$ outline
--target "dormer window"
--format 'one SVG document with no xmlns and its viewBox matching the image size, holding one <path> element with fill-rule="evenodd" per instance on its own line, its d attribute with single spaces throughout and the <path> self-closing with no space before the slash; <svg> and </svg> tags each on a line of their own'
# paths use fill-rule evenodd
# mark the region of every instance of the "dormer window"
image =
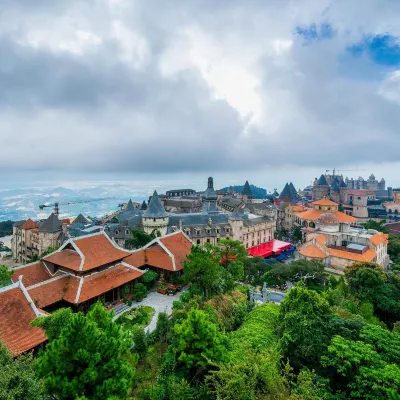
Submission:
<svg viewBox="0 0 400 400">
<path fill-rule="evenodd" d="M 115 234 L 118 235 L 119 234 L 119 230 L 115 230 Z"/>
<path fill-rule="evenodd" d="M 220 229 L 216 229 L 216 233 L 219 234 L 220 234 Z"/>
<path fill-rule="evenodd" d="M 201 232 L 199 231 L 201 230 L 196 230 L 196 234 L 199 236 Z"/>
<path fill-rule="evenodd" d="M 130 232 L 127 228 L 126 231 L 126 235 L 129 235 Z"/>
<path fill-rule="evenodd" d="M 208 235 L 211 234 L 211 230 L 209 229 L 206 230 L 206 231 Z"/>
</svg>

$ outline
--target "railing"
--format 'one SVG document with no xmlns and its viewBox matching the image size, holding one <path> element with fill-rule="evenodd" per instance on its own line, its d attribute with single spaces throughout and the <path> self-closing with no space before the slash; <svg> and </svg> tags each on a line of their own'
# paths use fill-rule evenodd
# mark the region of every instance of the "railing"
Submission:
<svg viewBox="0 0 400 400">
<path fill-rule="evenodd" d="M 349 248 L 344 246 L 330 245 L 329 248 L 334 249 L 340 250 L 357 254 L 364 254 L 368 249 L 367 245 L 364 249 L 361 250 Z"/>
</svg>

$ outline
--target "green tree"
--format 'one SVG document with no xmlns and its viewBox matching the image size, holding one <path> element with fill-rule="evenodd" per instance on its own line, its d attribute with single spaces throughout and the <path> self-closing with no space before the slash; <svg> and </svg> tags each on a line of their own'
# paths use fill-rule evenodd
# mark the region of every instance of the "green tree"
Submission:
<svg viewBox="0 0 400 400">
<path fill-rule="evenodd" d="M 400 264 L 400 235 L 390 235 L 389 240 L 388 246 L 387 250 L 390 258 L 393 263 L 398 264 L 396 265 Z"/>
<path fill-rule="evenodd" d="M 302 240 L 303 236 L 303 234 L 301 230 L 301 227 L 297 225 L 294 225 L 291 230 L 291 235 L 293 243 L 294 242 L 298 242 Z"/>
<path fill-rule="evenodd" d="M 180 324 L 174 325 L 174 332 L 176 343 L 176 356 L 178 362 L 192 378 L 197 374 L 201 375 L 205 374 L 212 364 L 223 360 L 226 353 L 223 336 L 218 331 L 216 325 L 211 322 L 208 316 L 204 311 L 193 309 L 189 311 L 187 319 Z"/>
<path fill-rule="evenodd" d="M 73 311 L 69 308 L 62 308 L 45 317 L 39 317 L 33 320 L 30 325 L 42 328 L 46 333 L 46 335 L 50 341 L 55 339 L 59 337 L 63 328 L 69 326 L 72 320 L 74 315 Z"/>
<path fill-rule="evenodd" d="M 42 390 L 42 386 L 40 381 L 35 374 L 34 362 L 32 354 L 22 355 L 13 359 L 7 348 L 0 343 L 0 363 L 1 367 L 0 380 L 0 400 L 40 400 L 45 398 Z"/>
<path fill-rule="evenodd" d="M 160 312 L 157 317 L 157 321 L 156 328 L 155 332 L 157 337 L 161 344 L 162 343 L 166 343 L 168 338 L 169 333 L 171 328 L 171 323 L 169 319 L 167 314 L 164 312 Z"/>
<path fill-rule="evenodd" d="M 191 252 L 185 261 L 183 270 L 182 281 L 187 284 L 191 284 L 200 290 L 203 298 L 209 298 L 216 294 L 223 292 L 223 269 L 218 260 L 213 253 L 211 249 L 200 246 L 192 246 Z"/>
<path fill-rule="evenodd" d="M 142 359 L 146 354 L 148 346 L 147 339 L 147 338 L 143 328 L 136 326 L 134 330 L 133 340 L 134 342 L 134 349 L 139 355 Z"/>
<path fill-rule="evenodd" d="M 75 313 L 68 324 L 62 329 L 58 337 L 50 341 L 45 351 L 40 354 L 37 363 L 37 372 L 44 380 L 45 389 L 49 395 L 54 396 L 59 400 L 81 398 L 97 400 L 112 398 L 125 399 L 130 388 L 133 375 L 132 367 L 129 361 L 129 341 L 125 337 L 117 324 L 112 321 L 112 314 L 108 313 L 102 304 L 96 303 L 89 311 L 87 315 L 80 313 Z"/>
<path fill-rule="evenodd" d="M 304 364 L 316 369 L 319 367 L 319 357 L 325 352 L 330 339 L 326 331 L 326 327 L 331 310 L 327 301 L 323 296 L 312 290 L 308 290 L 305 286 L 303 282 L 298 282 L 285 298 L 280 307 L 280 327 L 282 335 L 281 342 L 284 357 L 289 358 L 291 364 L 296 370 L 300 370 Z"/>
<path fill-rule="evenodd" d="M 275 238 L 279 240 L 285 240 L 287 238 L 288 232 L 285 228 L 281 227 L 275 231 Z"/>
<path fill-rule="evenodd" d="M 3 287 L 8 285 L 12 283 L 11 280 L 12 274 L 13 276 L 13 271 L 10 270 L 6 267 L 8 266 L 0 266 L 0 287 Z"/>
<path fill-rule="evenodd" d="M 366 222 L 361 224 L 365 229 L 373 229 L 386 234 L 390 233 L 390 229 L 385 226 L 386 224 L 386 220 L 376 221 L 371 219 Z"/>
<path fill-rule="evenodd" d="M 128 249 L 135 249 L 140 248 L 144 246 L 153 240 L 153 237 L 145 232 L 140 230 L 133 230 L 131 231 L 133 238 L 131 239 L 127 239 L 125 242 L 125 248 Z"/>
<path fill-rule="evenodd" d="M 152 283 L 156 280 L 157 280 L 159 276 L 160 275 L 155 272 L 151 270 L 149 270 L 145 272 L 145 273 L 140 279 L 146 286 L 151 287 Z"/>
<path fill-rule="evenodd" d="M 132 292 L 132 296 L 135 300 L 140 301 L 144 299 L 147 295 L 148 293 L 147 289 L 141 282 L 135 284 Z"/>
<path fill-rule="evenodd" d="M 346 398 L 356 399 L 387 399 L 390 392 L 394 389 L 400 387 L 400 369 L 398 365 L 386 363 L 380 356 L 373 345 L 365 342 L 347 340 L 339 336 L 335 336 L 332 340 L 331 344 L 328 348 L 328 354 L 321 357 L 323 367 L 330 368 L 336 373 L 331 381 L 335 390 L 346 391 Z"/>
<path fill-rule="evenodd" d="M 244 263 L 244 274 L 245 280 L 252 282 L 258 283 L 261 276 L 271 269 L 270 265 L 266 264 L 264 258 L 260 257 L 247 257 Z"/>
</svg>

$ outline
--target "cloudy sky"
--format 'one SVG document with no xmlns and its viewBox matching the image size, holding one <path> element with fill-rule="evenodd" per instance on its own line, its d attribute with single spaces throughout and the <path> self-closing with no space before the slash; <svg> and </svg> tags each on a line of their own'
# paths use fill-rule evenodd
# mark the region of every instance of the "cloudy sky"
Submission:
<svg viewBox="0 0 400 400">
<path fill-rule="evenodd" d="M 372 171 L 379 179 L 384 176 L 389 184 L 400 187 L 400 22 L 400 0 L 47 0 L 0 0 L 0 179 L 2 187 L 50 182 L 150 180 L 190 183 L 195 188 L 202 188 L 208 175 L 213 175 L 220 186 L 249 180 L 257 185 L 272 189 L 291 179 L 298 188 L 309 184 L 315 176 L 334 167 L 345 170 L 344 175 L 367 177 Z"/>
</svg>

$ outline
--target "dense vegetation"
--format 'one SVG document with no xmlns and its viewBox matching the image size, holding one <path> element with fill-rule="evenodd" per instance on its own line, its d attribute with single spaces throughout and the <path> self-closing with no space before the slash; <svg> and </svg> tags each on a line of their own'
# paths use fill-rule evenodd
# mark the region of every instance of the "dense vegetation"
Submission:
<svg viewBox="0 0 400 400">
<path fill-rule="evenodd" d="M 263 188 L 258 187 L 251 184 L 250 183 L 250 187 L 252 191 L 253 195 L 256 199 L 264 199 L 265 195 L 267 194 L 267 190 Z M 237 193 L 241 193 L 242 189 L 243 189 L 243 185 L 234 185 L 236 186 L 232 186 L 233 190 Z M 225 187 L 221 189 L 221 190 L 228 193 L 229 187 Z"/>
<path fill-rule="evenodd" d="M 8 220 L 6 221 L 1 221 L 0 224 L 0 238 L 3 237 L 7 236 L 12 235 L 12 227 L 14 223 L 14 221 Z"/>
<path fill-rule="evenodd" d="M 20 391 L 31 380 L 32 393 L 25 392 L 23 398 L 87 399 L 206 400 L 218 399 L 259 400 L 289 400 L 400 399 L 400 271 L 386 272 L 379 266 L 371 263 L 356 263 L 346 269 L 345 276 L 338 280 L 327 277 L 321 264 L 302 260 L 285 265 L 277 264 L 268 265 L 261 259 L 248 259 L 241 244 L 230 240 L 223 240 L 218 246 L 194 247 L 185 264 L 182 279 L 191 288 L 174 302 L 171 319 L 164 313 L 159 314 L 155 331 L 147 335 L 142 327 L 149 322 L 149 314 L 139 309 L 114 322 L 101 304 L 94 305 L 86 316 L 68 309 L 55 312 L 51 316 L 37 319 L 33 324 L 44 328 L 50 342 L 35 361 L 29 358 L 25 361 L 7 359 L 7 377 L 0 381 L 0 398 L 18 399 L 22 396 L 2 397 L 7 385 Z M 271 284 L 279 280 L 296 282 L 281 304 L 254 305 L 249 303 L 247 282 L 259 284 L 265 281 Z M 20 370 L 21 380 L 13 379 Z"/>
</svg>

